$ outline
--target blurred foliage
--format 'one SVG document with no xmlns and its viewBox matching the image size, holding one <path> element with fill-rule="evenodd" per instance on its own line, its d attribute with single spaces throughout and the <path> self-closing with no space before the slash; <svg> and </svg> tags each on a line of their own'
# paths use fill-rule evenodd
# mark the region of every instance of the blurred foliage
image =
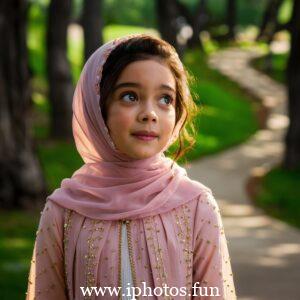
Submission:
<svg viewBox="0 0 300 300">
<path fill-rule="evenodd" d="M 272 68 L 270 70 L 267 66 L 266 60 L 266 56 L 263 56 L 252 61 L 252 65 L 258 70 L 265 73 L 271 77 L 275 80 L 280 82 L 284 84 L 286 83 L 286 67 L 288 59 L 288 53 L 283 53 L 279 54 L 272 54 L 271 59 L 271 64 Z"/>
<path fill-rule="evenodd" d="M 283 24 L 288 22 L 290 20 L 292 12 L 292 7 L 293 3 L 292 0 L 285 0 L 281 6 L 279 10 L 278 17 L 278 19 L 279 23 Z"/>
<path fill-rule="evenodd" d="M 103 6 L 103 10 L 102 15 L 105 25 L 113 24 L 117 24 L 149 27 L 156 28 L 157 23 L 155 11 L 155 0 L 151 0 L 147 1 L 143 0 L 102 0 Z M 268 0 L 263 0 L 259 1 L 255 0 L 237 0 L 237 24 L 243 27 L 249 25 L 260 25 L 263 13 Z M 220 25 L 226 23 L 226 6 L 227 0 L 207 0 L 207 7 L 211 24 Z M 288 21 L 291 14 L 292 4 L 292 0 L 285 0 L 279 12 L 279 19 L 282 23 Z M 73 13 L 72 11 L 73 20 L 78 20 L 82 9 L 83 0 L 73 0 Z M 32 6 L 38 6 L 45 16 L 47 6 L 50 0 L 30 0 Z M 201 0 L 178 0 L 182 3 L 189 9 L 191 13 L 194 13 L 198 3 Z"/>
<path fill-rule="evenodd" d="M 31 259 L 38 219 L 40 215 L 35 212 L 26 212 L 22 211 L 6 212 L 0 211 L 0 290 L 0 296 L 1 300 L 10 300 L 25 299 L 25 293 L 27 285 L 27 280 L 29 272 L 30 259 Z"/>
<path fill-rule="evenodd" d="M 237 6 L 237 23 L 241 26 L 252 24 L 259 25 L 261 20 L 262 14 L 268 0 L 263 0 L 259 1 L 255 0 L 236 0 Z M 207 6 L 209 14 L 211 18 L 211 22 L 214 24 L 223 24 L 226 20 L 226 8 L 227 0 L 207 0 Z M 180 2 L 184 4 L 189 8 L 191 12 L 195 11 L 198 4 L 199 0 L 180 0 Z"/>
<path fill-rule="evenodd" d="M 123 1 L 115 0 L 104 0 L 103 3 L 103 15 L 104 21 L 106 25 L 113 24 L 124 24 L 136 26 L 152 27 L 156 27 L 155 4 L 154 0 L 147 1 L 141 0 L 121 0 Z"/>
<path fill-rule="evenodd" d="M 300 201 L 299 203 L 300 195 L 299 185 L 300 179 L 300 170 L 293 171 L 289 171 L 285 170 L 280 167 L 276 167 L 264 176 L 261 183 L 258 196 L 255 201 L 255 202 L 269 214 L 294 226 L 300 228 Z"/>
</svg>

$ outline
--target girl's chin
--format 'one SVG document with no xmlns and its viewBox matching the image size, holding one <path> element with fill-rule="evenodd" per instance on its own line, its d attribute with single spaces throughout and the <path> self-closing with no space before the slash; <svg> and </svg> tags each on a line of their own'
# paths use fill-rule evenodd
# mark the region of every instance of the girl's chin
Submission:
<svg viewBox="0 0 300 300">
<path fill-rule="evenodd" d="M 135 159 L 145 159 L 153 156 L 157 154 L 158 153 L 160 152 L 158 151 L 141 151 L 135 150 L 137 151 L 131 151 L 131 153 L 125 153 L 129 156 Z"/>
</svg>

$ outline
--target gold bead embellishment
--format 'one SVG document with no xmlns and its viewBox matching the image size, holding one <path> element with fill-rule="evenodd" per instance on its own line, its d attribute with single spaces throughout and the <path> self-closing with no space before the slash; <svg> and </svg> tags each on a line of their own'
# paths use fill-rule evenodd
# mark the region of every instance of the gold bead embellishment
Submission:
<svg viewBox="0 0 300 300">
<path fill-rule="evenodd" d="M 95 232 L 100 232 L 104 231 L 104 227 L 103 229 L 102 224 L 103 221 L 91 220 L 90 223 L 92 224 L 91 229 L 88 230 L 89 234 L 87 241 L 87 252 L 84 256 L 85 260 L 85 279 L 86 283 L 85 286 L 90 288 L 91 287 L 96 285 L 94 272 L 95 270 L 95 264 L 96 252 L 98 248 L 94 243 L 96 240 L 100 240 L 104 237 L 102 236 L 93 237 Z M 91 296 L 84 295 L 84 299 L 91 299 Z M 100 228 L 96 226 L 99 224 Z"/>
<path fill-rule="evenodd" d="M 177 226 L 179 230 L 179 234 L 178 234 L 180 242 L 183 246 L 183 254 L 186 267 L 186 286 L 188 290 L 190 290 L 192 286 L 192 262 L 193 252 L 191 248 L 191 227 L 189 219 L 190 217 L 188 213 L 191 211 L 188 207 L 187 205 L 183 205 L 177 209 L 173 209 Z M 179 210 L 181 211 L 181 215 L 179 218 L 178 211 Z M 189 296 L 187 294 L 186 299 L 189 299 Z M 184 224 L 185 230 L 183 230 L 183 226 Z M 182 224 L 181 220 L 183 220 L 183 225 Z M 184 211 L 186 210 L 187 212 Z"/>
<path fill-rule="evenodd" d="M 128 247 L 129 251 L 129 256 L 133 281 L 134 286 L 137 286 L 136 274 L 135 265 L 133 257 L 133 253 L 132 238 L 131 228 L 131 224 L 130 220 L 126 220 L 125 222 L 127 231 Z"/>
<path fill-rule="evenodd" d="M 157 270 L 159 277 L 156 278 L 157 282 L 158 280 L 162 286 L 167 283 L 167 273 L 165 269 L 164 262 L 163 263 L 162 249 L 159 243 L 158 232 L 157 228 L 156 227 L 157 225 L 154 219 L 156 217 L 152 216 L 147 218 L 146 218 L 145 222 L 147 225 L 146 230 L 152 235 L 146 239 L 151 241 L 150 247 L 153 248 L 156 264 L 154 267 Z M 163 294 L 164 299 L 170 299 L 170 296 L 164 295 Z M 156 240 L 157 245 L 156 247 L 154 241 Z M 157 239 L 155 239 L 154 238 L 154 233 L 156 238 Z"/>
<path fill-rule="evenodd" d="M 67 289 L 68 291 L 70 287 L 70 283 L 67 272 L 68 267 L 66 258 L 68 249 L 69 235 L 72 224 L 72 215 L 73 211 L 66 209 L 65 221 L 64 226 L 64 235 L 63 239 L 64 251 L 64 262 L 65 280 L 65 281 Z"/>
<path fill-rule="evenodd" d="M 122 257 L 122 224 L 126 224 L 127 236 L 128 248 L 130 265 L 131 269 L 133 282 L 134 286 L 137 286 L 136 274 L 135 265 L 133 257 L 132 235 L 131 232 L 131 220 L 126 220 L 124 219 L 119 221 L 119 277 L 118 279 L 120 287 L 122 284 L 122 280 L 121 275 L 122 271 L 121 267 Z M 119 299 L 122 299 L 122 295 L 121 292 L 119 295 Z M 137 299 L 139 299 L 138 296 Z"/>
</svg>

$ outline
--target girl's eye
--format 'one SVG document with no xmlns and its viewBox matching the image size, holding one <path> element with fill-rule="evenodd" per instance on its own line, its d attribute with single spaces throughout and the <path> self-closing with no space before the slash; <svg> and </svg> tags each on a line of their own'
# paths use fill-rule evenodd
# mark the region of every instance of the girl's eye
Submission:
<svg viewBox="0 0 300 300">
<path fill-rule="evenodd" d="M 171 96 L 167 95 L 165 95 L 161 98 L 159 99 L 163 101 L 162 103 L 168 105 L 172 104 L 173 100 Z"/>
<path fill-rule="evenodd" d="M 121 95 L 121 99 L 126 101 L 127 102 L 132 102 L 136 100 L 137 98 L 136 94 L 131 92 L 126 92 L 128 93 L 125 93 Z"/>
</svg>

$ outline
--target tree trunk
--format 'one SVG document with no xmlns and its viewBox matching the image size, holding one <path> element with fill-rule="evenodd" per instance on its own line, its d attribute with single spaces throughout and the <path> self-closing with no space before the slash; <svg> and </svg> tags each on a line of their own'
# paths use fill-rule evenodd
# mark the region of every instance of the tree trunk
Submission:
<svg viewBox="0 0 300 300">
<path fill-rule="evenodd" d="M 278 17 L 277 19 L 279 9 L 283 1 L 284 0 L 269 0 L 269 3 L 268 3 L 264 13 L 263 18 L 260 29 L 260 31 L 257 37 L 257 40 L 264 40 L 269 43 L 271 42 L 276 31 L 279 26 L 278 21 Z"/>
<path fill-rule="evenodd" d="M 66 0 L 62 1 L 58 0 L 51 0 L 49 7 L 48 16 L 47 41 L 47 68 L 49 84 L 49 98 L 51 105 L 51 136 L 55 138 L 68 139 L 72 139 L 72 128 L 71 124 L 72 120 L 72 106 L 73 88 L 70 67 L 67 57 L 67 30 L 70 22 L 71 8 L 71 0 Z"/>
<path fill-rule="evenodd" d="M 86 61 L 90 56 L 98 47 L 102 45 L 103 41 L 102 32 L 103 24 L 101 14 L 101 0 L 85 0 L 83 4 L 82 23 L 83 28 L 84 32 L 84 56 Z"/>
<path fill-rule="evenodd" d="M 293 10 L 291 24 L 291 46 L 287 69 L 288 97 L 289 101 L 288 106 L 289 119 L 290 121 L 286 137 L 285 138 L 286 145 L 284 161 L 284 167 L 289 170 L 296 169 L 300 169 L 300 52 L 299 48 L 300 42 L 300 3 L 298 0 L 294 0 Z"/>
<path fill-rule="evenodd" d="M 161 34 L 161 37 L 172 45 L 174 46 L 180 57 L 182 57 L 184 52 L 185 46 L 184 44 L 180 44 L 178 40 L 178 34 L 181 27 L 182 26 L 183 16 L 180 16 L 179 9 L 175 0 L 156 0 L 156 10 L 157 14 L 158 28 Z"/>
<path fill-rule="evenodd" d="M 188 47 L 190 48 L 199 47 L 199 45 L 202 50 L 204 48 L 200 39 L 200 34 L 205 28 L 209 20 L 206 7 L 207 7 L 207 0 L 199 0 L 199 2 L 196 9 L 194 14 L 192 17 L 191 25 L 193 30 L 193 34 L 191 38 L 189 39 L 188 43 Z"/>
<path fill-rule="evenodd" d="M 227 38 L 231 40 L 233 40 L 235 39 L 235 35 L 236 17 L 236 0 L 227 0 L 227 21 L 228 31 Z"/>
<path fill-rule="evenodd" d="M 41 202 L 45 195 L 45 185 L 40 166 L 34 152 L 28 116 L 31 102 L 31 90 L 29 86 L 29 80 L 28 63 L 26 43 L 26 1 L 22 1 L 2 0 L 0 6 L 0 33 L 3 44 L 0 48 L 0 135 L 1 139 L 0 146 L 0 208 L 26 207 L 31 206 Z"/>
</svg>

